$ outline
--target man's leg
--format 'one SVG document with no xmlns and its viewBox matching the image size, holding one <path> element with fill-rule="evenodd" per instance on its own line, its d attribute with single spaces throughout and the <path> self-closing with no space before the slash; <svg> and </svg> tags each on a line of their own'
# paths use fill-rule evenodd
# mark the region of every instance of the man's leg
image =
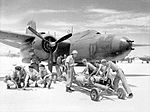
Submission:
<svg viewBox="0 0 150 112">
<path fill-rule="evenodd" d="M 116 75 L 114 79 L 112 88 L 116 91 L 117 90 L 119 85 L 118 86 L 120 79 L 121 78 Z"/>
<path fill-rule="evenodd" d="M 60 66 L 58 65 L 54 66 L 56 67 L 57 77 L 57 79 L 60 78 L 61 74 Z M 56 79 L 55 78 L 55 80 L 56 80 Z"/>
<path fill-rule="evenodd" d="M 67 81 L 66 88 L 66 92 L 70 92 L 73 91 L 71 88 L 73 76 L 73 69 L 72 68 L 68 70 L 67 71 Z"/>
<path fill-rule="evenodd" d="M 129 86 L 127 83 L 127 81 L 122 71 L 123 70 L 118 70 L 118 75 L 120 76 L 122 83 L 122 84 L 125 89 L 127 93 L 127 95 L 128 93 L 130 97 L 130 94 L 132 98 L 133 96 L 133 95 Z"/>
<path fill-rule="evenodd" d="M 72 71 L 68 70 L 67 69 L 67 73 L 66 77 L 67 75 L 66 87 L 70 87 L 70 78 L 71 80 L 70 76 L 71 78 L 70 73 Z"/>
<path fill-rule="evenodd" d="M 38 78 L 36 76 L 34 80 L 35 82 L 35 87 L 38 87 L 38 82 L 37 84 Z"/>
<path fill-rule="evenodd" d="M 23 89 L 26 89 L 24 88 L 29 87 L 29 81 L 30 77 L 28 76 L 26 76 L 24 81 L 24 85 Z"/>
<path fill-rule="evenodd" d="M 48 89 L 50 89 L 52 82 L 52 76 L 50 76 L 47 78 L 47 82 L 46 80 L 48 87 Z"/>
<path fill-rule="evenodd" d="M 9 80 L 7 80 L 6 83 L 7 85 L 7 89 L 10 89 L 10 87 L 15 85 L 15 83 L 13 81 Z"/>
</svg>

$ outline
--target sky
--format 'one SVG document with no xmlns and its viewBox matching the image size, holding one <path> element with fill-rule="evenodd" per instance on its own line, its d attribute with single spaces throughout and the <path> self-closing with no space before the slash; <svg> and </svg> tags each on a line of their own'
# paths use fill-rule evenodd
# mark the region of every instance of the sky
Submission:
<svg viewBox="0 0 150 112">
<path fill-rule="evenodd" d="M 86 30 L 96 30 L 102 33 L 121 35 L 124 35 L 131 39 L 135 40 L 135 43 L 139 43 L 144 44 L 142 43 L 150 44 L 150 0 L 0 0 L 0 30 L 12 31 L 13 32 L 25 33 L 26 25 L 28 21 L 32 20 L 36 21 L 37 25 L 37 31 L 41 31 L 48 32 L 53 35 L 55 31 L 58 38 L 66 34 L 69 29 L 73 26 L 74 33 Z M 150 47 L 145 47 L 143 48 L 138 48 L 130 54 L 137 55 L 150 55 Z M 9 49 L 12 51 L 17 51 L 17 50 L 7 46 L 0 44 L 1 51 L 6 51 Z"/>
</svg>

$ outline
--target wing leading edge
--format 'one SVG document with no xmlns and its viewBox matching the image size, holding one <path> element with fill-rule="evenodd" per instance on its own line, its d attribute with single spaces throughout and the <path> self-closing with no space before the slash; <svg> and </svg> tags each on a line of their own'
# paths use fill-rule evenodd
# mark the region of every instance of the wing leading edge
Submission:
<svg viewBox="0 0 150 112">
<path fill-rule="evenodd" d="M 6 31 L 1 31 L 0 29 L 0 42 L 2 43 L 16 48 L 20 48 L 22 44 L 29 41 L 30 40 L 34 40 L 35 38 L 35 36 L 24 34 L 15 33 Z"/>
</svg>

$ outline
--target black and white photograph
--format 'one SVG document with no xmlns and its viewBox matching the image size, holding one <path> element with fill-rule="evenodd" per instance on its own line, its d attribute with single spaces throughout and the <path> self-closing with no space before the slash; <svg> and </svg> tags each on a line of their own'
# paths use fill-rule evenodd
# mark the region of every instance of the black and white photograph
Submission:
<svg viewBox="0 0 150 112">
<path fill-rule="evenodd" d="M 0 112 L 150 112 L 149 103 L 150 105 L 150 0 L 0 0 Z"/>
</svg>

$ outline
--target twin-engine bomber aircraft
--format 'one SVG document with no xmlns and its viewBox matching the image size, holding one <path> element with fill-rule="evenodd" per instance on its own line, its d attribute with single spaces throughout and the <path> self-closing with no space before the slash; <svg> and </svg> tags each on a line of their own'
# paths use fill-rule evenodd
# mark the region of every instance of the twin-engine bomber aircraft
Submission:
<svg viewBox="0 0 150 112">
<path fill-rule="evenodd" d="M 105 58 L 105 59 L 114 61 L 122 59 L 130 53 L 130 52 L 135 49 L 132 47 L 139 46 L 150 46 L 148 45 L 134 45 L 133 42 L 135 41 L 130 40 L 126 37 L 120 37 L 113 35 L 102 35 L 102 34 L 98 32 L 93 30 L 89 30 L 78 33 L 72 35 L 71 33 L 66 35 L 63 37 L 57 40 L 54 36 L 47 34 L 43 33 L 38 33 L 36 30 L 36 24 L 34 21 L 30 21 L 27 25 L 26 34 L 21 34 L 4 31 L 0 31 L 0 42 L 13 47 L 18 48 L 19 48 L 23 58 L 22 57 L 22 62 L 29 63 L 30 63 L 32 59 L 39 61 L 48 61 L 48 67 L 51 72 L 52 72 L 52 67 L 54 62 L 56 62 L 57 57 L 64 54 L 69 55 L 70 51 L 74 49 L 76 49 L 79 53 L 77 58 L 77 62 L 81 62 L 81 59 L 86 58 L 92 61 L 95 60 Z"/>
</svg>

